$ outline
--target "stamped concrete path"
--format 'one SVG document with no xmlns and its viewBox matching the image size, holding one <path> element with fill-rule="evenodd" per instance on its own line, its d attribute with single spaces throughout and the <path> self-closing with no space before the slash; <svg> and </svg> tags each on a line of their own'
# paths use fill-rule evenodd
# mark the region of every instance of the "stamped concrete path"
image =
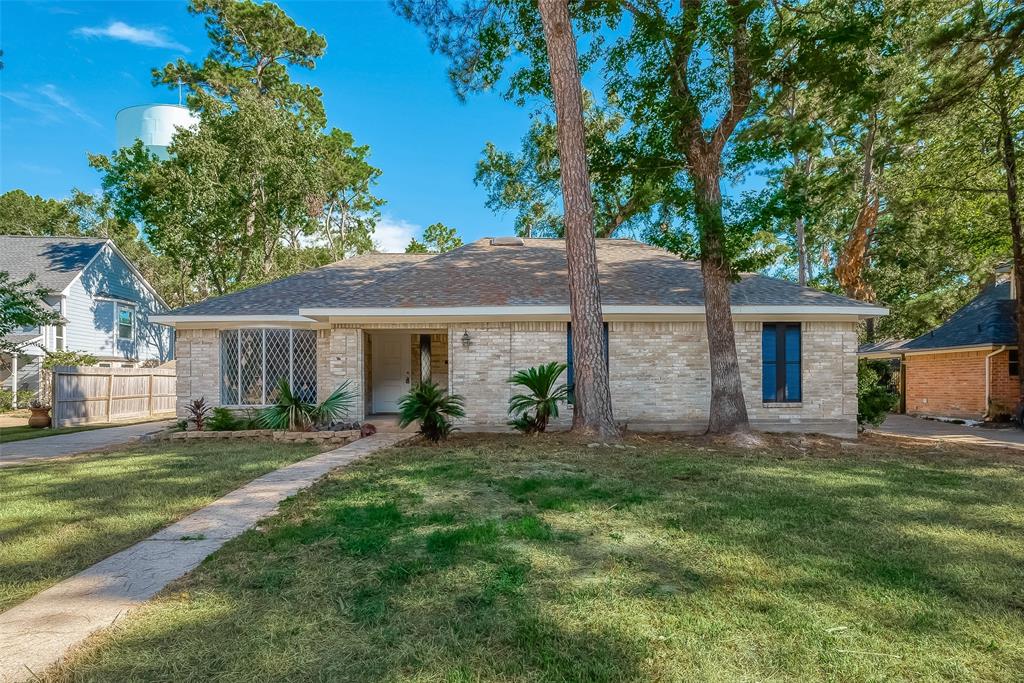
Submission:
<svg viewBox="0 0 1024 683">
<path fill-rule="evenodd" d="M 125 612 L 148 600 L 170 582 L 186 574 L 225 543 L 273 513 L 281 501 L 307 487 L 331 470 L 412 437 L 403 433 L 379 433 L 334 450 L 323 453 L 267 474 L 129 548 L 46 590 L 0 615 L 0 680 L 4 683 L 29 679 L 60 659 L 69 649 L 97 630 L 110 625 Z"/>
<path fill-rule="evenodd" d="M 96 450 L 131 442 L 141 437 L 161 430 L 170 425 L 170 421 L 163 420 L 120 426 L 115 426 L 23 440 L 9 443 L 0 443 L 0 467 L 22 464 L 33 461 L 43 460 Z"/>
</svg>

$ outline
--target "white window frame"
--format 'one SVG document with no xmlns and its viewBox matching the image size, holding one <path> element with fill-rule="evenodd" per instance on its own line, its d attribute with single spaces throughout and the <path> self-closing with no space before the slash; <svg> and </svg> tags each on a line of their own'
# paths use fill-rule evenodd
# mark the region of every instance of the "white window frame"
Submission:
<svg viewBox="0 0 1024 683">
<path fill-rule="evenodd" d="M 115 342 L 126 341 L 134 343 L 136 339 L 137 321 L 137 306 L 133 303 L 115 301 L 114 312 Z M 122 310 L 129 310 L 131 313 L 131 337 L 121 337 L 121 329 L 120 314 Z"/>
<path fill-rule="evenodd" d="M 52 326 L 53 334 L 53 350 L 62 351 L 67 349 L 67 323 L 65 315 L 65 305 L 66 299 L 61 296 L 57 303 L 56 309 L 59 315 L 66 320 L 64 323 L 58 324 Z"/>
</svg>

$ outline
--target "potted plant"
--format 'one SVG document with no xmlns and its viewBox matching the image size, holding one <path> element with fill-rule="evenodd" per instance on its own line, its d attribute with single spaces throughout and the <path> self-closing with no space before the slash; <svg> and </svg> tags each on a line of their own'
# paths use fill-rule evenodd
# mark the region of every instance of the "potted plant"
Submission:
<svg viewBox="0 0 1024 683">
<path fill-rule="evenodd" d="M 35 428 L 43 428 L 51 426 L 50 406 L 46 405 L 37 398 L 32 400 L 29 405 L 31 415 L 28 421 L 29 426 Z"/>
</svg>

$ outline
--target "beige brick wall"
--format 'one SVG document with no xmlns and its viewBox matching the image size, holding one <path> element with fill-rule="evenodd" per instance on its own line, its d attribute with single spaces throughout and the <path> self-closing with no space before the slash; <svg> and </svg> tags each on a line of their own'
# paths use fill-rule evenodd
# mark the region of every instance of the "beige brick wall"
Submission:
<svg viewBox="0 0 1024 683">
<path fill-rule="evenodd" d="M 710 386 L 706 331 L 701 322 L 610 322 L 609 327 L 609 368 L 615 418 L 634 429 L 701 430 L 707 424 Z M 814 431 L 853 435 L 856 430 L 856 324 L 852 322 L 803 322 L 803 401 L 798 404 L 764 404 L 761 400 L 761 322 L 736 322 L 737 345 L 748 412 L 755 428 L 770 430 Z M 446 371 L 449 389 L 465 397 L 467 414 L 463 427 L 500 428 L 506 424 L 508 401 L 515 389 L 507 382 L 513 371 L 551 361 L 566 362 L 565 322 L 453 323 L 445 332 L 430 330 L 440 351 L 447 343 L 448 368 L 441 372 L 442 353 L 435 354 L 435 377 L 440 380 Z M 345 325 L 318 332 L 318 385 L 321 399 L 347 378 L 359 397 L 366 392 L 367 333 L 375 329 L 416 329 L 411 325 L 366 326 Z M 218 338 L 215 330 L 180 330 L 177 339 L 179 409 L 188 398 L 203 395 L 214 405 L 219 397 Z M 361 400 L 352 417 L 363 419 L 366 407 Z M 564 411 L 558 423 L 568 424 L 571 420 L 571 409 Z M 469 347 L 462 344 L 464 332 L 470 335 Z"/>
<path fill-rule="evenodd" d="M 178 419 L 186 419 L 185 405 L 195 399 L 205 397 L 207 405 L 220 406 L 220 372 L 219 331 L 208 329 L 195 330 L 179 329 L 175 333 L 176 385 L 176 412 Z"/>
</svg>

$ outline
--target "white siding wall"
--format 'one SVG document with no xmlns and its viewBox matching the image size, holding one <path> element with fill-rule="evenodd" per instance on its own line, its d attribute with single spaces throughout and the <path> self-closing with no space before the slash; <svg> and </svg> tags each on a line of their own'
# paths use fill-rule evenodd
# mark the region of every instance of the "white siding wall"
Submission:
<svg viewBox="0 0 1024 683">
<path fill-rule="evenodd" d="M 68 289 L 66 304 L 67 331 L 66 346 L 69 350 L 85 352 L 104 357 L 133 358 L 140 360 L 170 360 L 173 356 L 173 336 L 170 328 L 149 322 L 149 316 L 165 310 L 156 298 L 114 251 L 107 246 Z M 134 341 L 118 340 L 116 326 L 116 303 L 97 298 L 107 296 L 136 303 L 136 337 Z"/>
</svg>

